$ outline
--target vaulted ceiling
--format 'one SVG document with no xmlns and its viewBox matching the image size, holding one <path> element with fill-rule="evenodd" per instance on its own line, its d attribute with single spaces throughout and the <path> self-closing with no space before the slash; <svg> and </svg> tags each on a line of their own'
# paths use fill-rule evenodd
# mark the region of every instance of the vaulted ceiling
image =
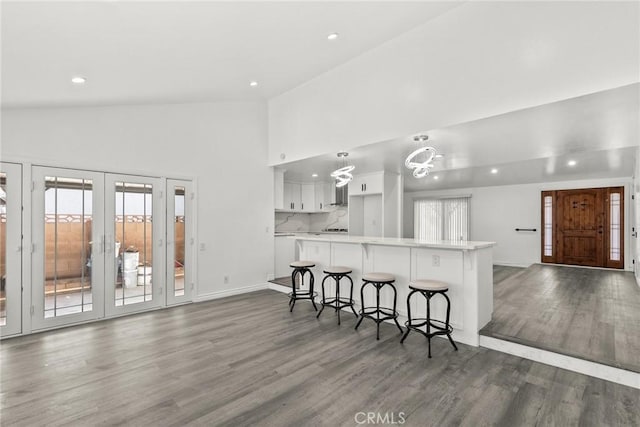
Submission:
<svg viewBox="0 0 640 427">
<path fill-rule="evenodd" d="M 457 6 L 457 2 L 340 2 L 153 1 L 3 1 L 1 22 L 2 82 L 2 105 L 12 107 L 128 104 L 265 99 L 297 86 L 362 53 Z M 80 88 L 69 81 L 75 75 L 85 76 L 88 82 Z M 336 31 L 340 35 L 331 42 L 326 36 Z M 258 81 L 258 86 L 250 88 L 249 81 Z"/>
</svg>

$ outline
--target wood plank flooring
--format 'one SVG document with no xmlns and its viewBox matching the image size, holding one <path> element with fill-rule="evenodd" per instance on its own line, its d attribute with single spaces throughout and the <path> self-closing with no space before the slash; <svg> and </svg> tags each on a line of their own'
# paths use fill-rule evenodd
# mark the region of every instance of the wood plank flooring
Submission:
<svg viewBox="0 0 640 427">
<path fill-rule="evenodd" d="M 2 426 L 83 426 L 94 425 L 177 426 L 190 425 L 213 426 L 355 426 L 358 412 L 374 412 L 406 418 L 405 426 L 498 425 L 502 426 L 537 425 L 573 426 L 640 425 L 640 391 L 487 349 L 459 345 L 459 352 L 454 352 L 446 339 L 433 339 L 433 359 L 426 359 L 427 341 L 418 334 L 411 334 L 402 346 L 396 326 L 381 324 L 381 341 L 375 341 L 375 323 L 365 322 L 355 331 L 356 318 L 345 315 L 339 327 L 333 313 L 325 312 L 318 321 L 309 302 L 299 302 L 289 314 L 286 295 L 268 290 L 215 300 L 1 341 L 0 346 L 0 419 Z"/>
<path fill-rule="evenodd" d="M 633 371 L 640 372 L 640 290 L 632 273 L 623 271 L 592 269 L 539 264 L 535 264 L 526 269 L 515 269 L 511 267 L 494 267 L 494 310 L 491 322 L 482 330 L 481 334 Z"/>
</svg>

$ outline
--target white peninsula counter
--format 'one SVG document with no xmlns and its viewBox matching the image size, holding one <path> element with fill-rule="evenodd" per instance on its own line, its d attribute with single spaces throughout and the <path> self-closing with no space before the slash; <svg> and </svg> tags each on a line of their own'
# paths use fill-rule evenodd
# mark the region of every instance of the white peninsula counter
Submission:
<svg viewBox="0 0 640 427">
<path fill-rule="evenodd" d="M 360 308 L 361 274 L 374 271 L 391 273 L 396 276 L 395 286 L 398 292 L 396 308 L 400 315 L 399 321 L 403 326 L 407 314 L 406 299 L 409 292 L 408 285 L 410 281 L 418 279 L 434 279 L 449 283 L 448 295 L 451 300 L 451 324 L 454 328 L 453 337 L 456 341 L 475 346 L 479 346 L 479 330 L 491 320 L 493 308 L 493 279 L 492 248 L 495 242 L 457 241 L 423 241 L 411 239 L 324 235 L 316 236 L 288 236 L 297 241 L 300 260 L 314 261 L 315 290 L 320 295 L 324 266 L 339 265 L 353 268 L 354 296 L 356 304 Z M 432 318 L 444 320 L 445 299 L 436 295 L 431 301 Z M 420 295 L 412 297 L 412 312 L 418 317 L 425 317 L 426 303 Z M 393 301 L 391 289 L 384 289 L 381 298 L 381 305 L 391 308 Z M 328 292 L 334 293 L 334 281 L 329 279 L 324 283 Z M 372 305 L 373 297 L 365 294 L 368 305 Z M 344 295 L 348 281 L 342 283 Z M 399 333 L 395 328 L 386 333 Z"/>
</svg>

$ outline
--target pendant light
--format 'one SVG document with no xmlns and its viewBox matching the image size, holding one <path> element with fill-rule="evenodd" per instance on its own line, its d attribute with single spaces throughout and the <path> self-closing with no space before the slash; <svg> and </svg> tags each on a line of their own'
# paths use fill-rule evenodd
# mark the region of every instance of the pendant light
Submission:
<svg viewBox="0 0 640 427">
<path fill-rule="evenodd" d="M 338 188 L 342 187 L 346 185 L 353 179 L 353 175 L 351 173 L 356 167 L 352 165 L 346 165 L 346 158 L 349 154 L 346 152 L 337 152 L 338 160 L 339 165 L 340 163 L 340 158 L 342 161 L 342 167 L 340 167 L 331 173 L 330 176 L 336 180 L 336 187 Z"/>
<path fill-rule="evenodd" d="M 405 161 L 405 166 L 409 169 L 413 169 L 413 176 L 416 178 L 422 178 L 428 175 L 430 169 L 434 167 L 433 160 L 438 156 L 434 147 L 423 145 L 408 155 Z M 421 144 L 426 142 L 428 139 L 428 135 L 418 135 L 414 137 L 414 141 Z M 424 153 L 425 160 L 421 162 L 416 161 L 417 157 Z"/>
</svg>

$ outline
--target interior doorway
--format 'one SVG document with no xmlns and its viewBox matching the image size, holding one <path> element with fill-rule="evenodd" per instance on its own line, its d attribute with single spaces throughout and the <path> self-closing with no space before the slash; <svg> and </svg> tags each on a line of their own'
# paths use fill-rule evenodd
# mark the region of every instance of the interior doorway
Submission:
<svg viewBox="0 0 640 427">
<path fill-rule="evenodd" d="M 597 267 L 624 269 L 624 187 L 607 187 L 605 188 L 573 189 L 569 190 L 543 191 L 541 195 L 542 225 L 542 262 Z"/>
</svg>

